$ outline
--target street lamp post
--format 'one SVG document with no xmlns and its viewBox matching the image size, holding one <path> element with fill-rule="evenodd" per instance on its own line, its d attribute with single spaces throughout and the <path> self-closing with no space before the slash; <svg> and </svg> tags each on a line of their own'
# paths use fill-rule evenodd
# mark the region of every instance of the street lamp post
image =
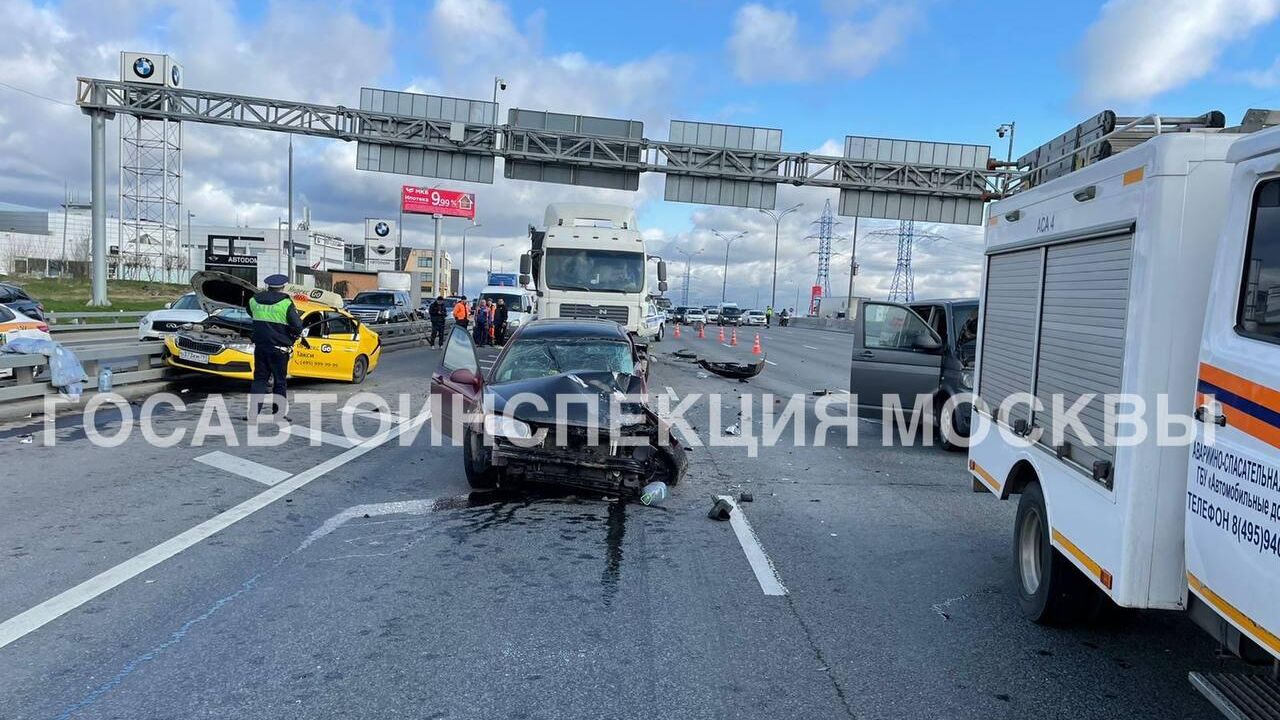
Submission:
<svg viewBox="0 0 1280 720">
<path fill-rule="evenodd" d="M 803 206 L 803 203 L 798 203 L 781 212 L 769 209 L 760 209 L 761 212 L 775 220 L 775 244 L 773 260 L 773 266 L 770 307 L 776 306 L 776 292 L 780 227 L 780 222 L 782 218 Z"/>
<path fill-rule="evenodd" d="M 501 243 L 491 247 L 489 254 L 489 273 L 493 273 L 493 252 L 498 248 L 505 247 L 505 243 Z"/>
<path fill-rule="evenodd" d="M 722 305 L 726 301 L 727 287 L 727 272 L 731 243 L 745 235 L 746 231 L 741 231 L 732 236 L 728 236 L 713 228 L 712 233 L 724 241 L 726 245 L 724 269 L 724 273 L 722 283 L 722 296 L 721 301 Z"/>
<path fill-rule="evenodd" d="M 702 249 L 692 252 L 682 249 L 676 249 L 676 252 L 685 256 L 686 262 L 682 291 L 682 305 L 687 306 L 689 302 L 690 274 L 692 257 L 701 254 Z"/>
<path fill-rule="evenodd" d="M 477 228 L 482 227 L 482 225 L 473 222 L 473 224 L 462 231 L 462 248 L 460 278 L 460 285 L 459 294 L 465 296 L 466 255 L 466 240 L 468 232 Z"/>
</svg>

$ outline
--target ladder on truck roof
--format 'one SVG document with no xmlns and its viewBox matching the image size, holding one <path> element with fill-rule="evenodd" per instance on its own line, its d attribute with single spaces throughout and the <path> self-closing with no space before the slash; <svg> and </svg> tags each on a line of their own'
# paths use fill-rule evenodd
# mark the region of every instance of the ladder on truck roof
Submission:
<svg viewBox="0 0 1280 720">
<path fill-rule="evenodd" d="M 1195 117 L 1175 117 L 1152 114 L 1140 117 L 1122 117 L 1109 110 L 1100 113 L 1019 158 L 1014 164 L 1018 168 L 1029 168 L 1024 171 L 1014 173 L 1005 191 L 1006 195 L 1029 189 L 1122 152 L 1160 134 L 1209 129 L 1220 130 L 1226 126 L 1224 113 L 1214 110 Z"/>
</svg>

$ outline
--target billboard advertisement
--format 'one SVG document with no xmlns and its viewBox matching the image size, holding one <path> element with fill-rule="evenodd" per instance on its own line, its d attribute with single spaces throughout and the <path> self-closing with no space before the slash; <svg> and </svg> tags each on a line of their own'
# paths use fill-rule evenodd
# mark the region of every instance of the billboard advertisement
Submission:
<svg viewBox="0 0 1280 720">
<path fill-rule="evenodd" d="M 457 217 L 475 220 L 475 199 L 473 193 L 435 188 L 427 188 L 405 185 L 402 189 L 402 212 L 412 214 L 440 215 L 447 217 Z"/>
</svg>

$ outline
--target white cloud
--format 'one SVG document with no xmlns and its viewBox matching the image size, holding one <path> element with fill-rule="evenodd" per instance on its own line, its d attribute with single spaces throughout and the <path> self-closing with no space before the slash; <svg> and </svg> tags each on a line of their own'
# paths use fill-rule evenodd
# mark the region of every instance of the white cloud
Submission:
<svg viewBox="0 0 1280 720">
<path fill-rule="evenodd" d="M 843 0 L 823 3 L 823 23 L 828 27 L 823 40 L 801 37 L 799 15 L 787 10 L 770 8 L 756 2 L 742 6 L 735 15 L 732 34 L 727 43 L 736 76 L 744 82 L 801 81 L 834 75 L 855 78 L 867 75 L 891 52 L 901 44 L 918 19 L 917 6 L 911 2 L 890 3 L 871 0 Z"/>
<path fill-rule="evenodd" d="M 1088 29 L 1078 51 L 1084 74 L 1078 99 L 1090 105 L 1117 102 L 1140 102 L 1204 76 L 1215 68 L 1219 55 L 1232 42 L 1243 38 L 1280 15 L 1280 0 L 1111 0 L 1102 9 L 1100 16 Z"/>
</svg>

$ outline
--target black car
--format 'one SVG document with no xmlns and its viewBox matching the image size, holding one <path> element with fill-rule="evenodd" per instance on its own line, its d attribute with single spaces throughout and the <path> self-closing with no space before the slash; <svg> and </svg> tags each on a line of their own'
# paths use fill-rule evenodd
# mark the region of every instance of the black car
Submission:
<svg viewBox="0 0 1280 720">
<path fill-rule="evenodd" d="M 345 307 L 347 311 L 366 324 L 412 321 L 420 318 L 420 311 L 413 307 L 409 292 L 397 290 L 372 290 L 359 292 Z"/>
<path fill-rule="evenodd" d="M 687 469 L 686 451 L 667 425 L 635 396 L 645 393 L 649 361 L 644 349 L 617 323 L 595 320 L 542 319 L 525 324 L 514 333 L 486 376 L 482 371 L 470 335 L 462 328 L 453 329 L 431 383 L 431 393 L 440 397 L 440 430 L 451 435 L 462 433 L 464 471 L 472 488 L 488 488 L 507 483 L 535 482 L 613 494 L 636 494 L 653 480 L 675 485 Z"/>
<path fill-rule="evenodd" d="M 720 308 L 718 315 L 718 325 L 731 325 L 736 326 L 742 324 L 743 312 L 739 307 L 726 305 Z"/>
<path fill-rule="evenodd" d="M 17 311 L 30 318 L 44 322 L 48 322 L 47 313 L 43 305 L 38 301 L 34 299 L 20 286 L 5 282 L 0 282 L 0 303 Z"/>
</svg>

